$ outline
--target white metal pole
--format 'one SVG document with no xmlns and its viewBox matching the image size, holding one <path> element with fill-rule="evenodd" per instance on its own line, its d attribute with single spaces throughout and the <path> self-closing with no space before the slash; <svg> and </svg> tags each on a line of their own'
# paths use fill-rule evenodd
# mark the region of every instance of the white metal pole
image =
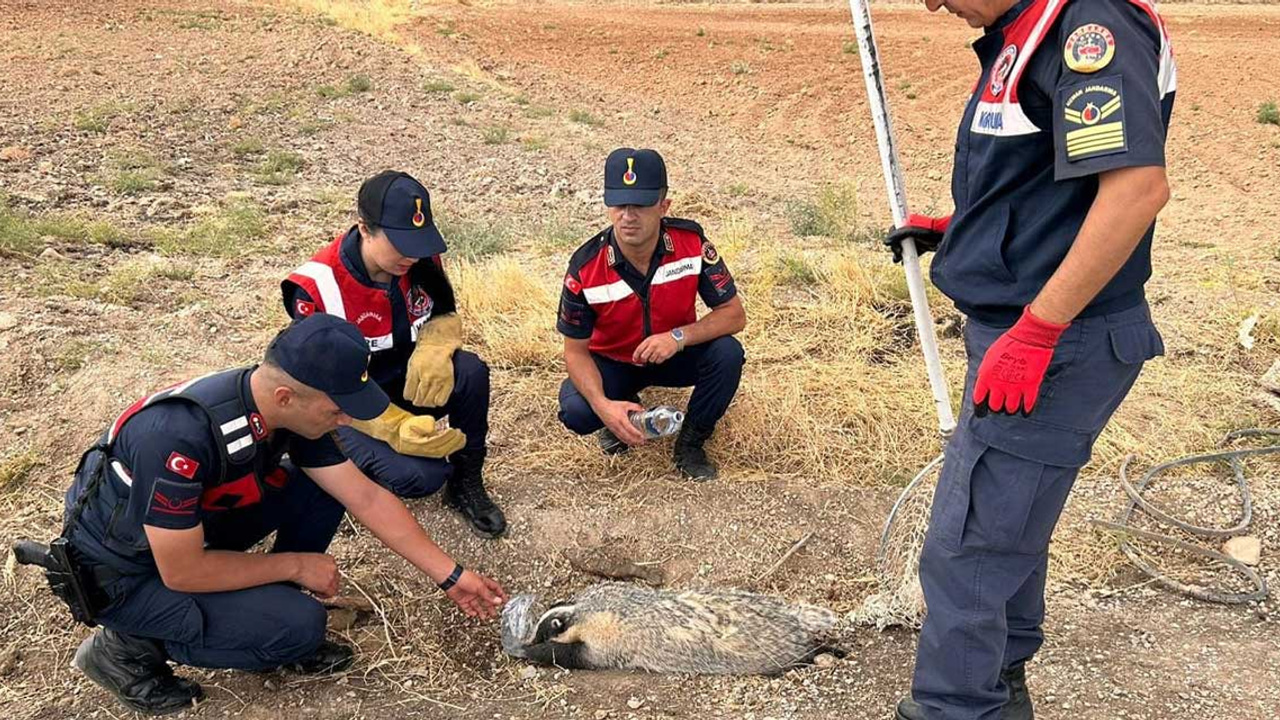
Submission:
<svg viewBox="0 0 1280 720">
<path fill-rule="evenodd" d="M 849 0 L 856 32 L 869 103 L 872 113 L 888 196 L 895 226 L 903 226 L 908 214 L 906 194 L 896 147 L 872 24 L 868 0 Z M 914 313 L 915 323 L 925 360 L 928 377 L 935 403 L 940 431 L 944 438 L 950 435 L 956 425 L 938 350 L 935 331 L 914 241 L 908 239 L 902 243 L 903 264 Z"/>
</svg>

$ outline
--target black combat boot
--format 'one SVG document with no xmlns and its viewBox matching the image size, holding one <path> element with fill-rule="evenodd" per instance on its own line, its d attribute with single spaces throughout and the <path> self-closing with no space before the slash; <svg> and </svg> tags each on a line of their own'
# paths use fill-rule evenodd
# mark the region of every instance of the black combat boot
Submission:
<svg viewBox="0 0 1280 720">
<path fill-rule="evenodd" d="M 169 714 L 190 708 L 205 695 L 197 683 L 175 676 L 167 661 L 167 653 L 159 641 L 128 635 L 104 627 L 84 640 L 74 656 L 73 664 L 97 684 L 110 692 L 133 711 L 153 715 Z"/>
<path fill-rule="evenodd" d="M 682 426 L 674 442 L 673 457 L 677 469 L 690 478 L 699 482 L 714 479 L 718 472 L 716 465 L 710 461 L 703 446 L 713 433 L 714 428 L 706 429 L 700 428 L 686 421 Z"/>
<path fill-rule="evenodd" d="M 497 538 L 506 531 L 507 525 L 503 512 L 490 498 L 483 484 L 482 472 L 486 450 L 463 450 L 450 457 L 455 469 L 446 485 L 443 498 L 446 505 L 460 511 L 468 520 L 477 534 L 489 538 Z"/>
<path fill-rule="evenodd" d="M 1034 720 L 1032 704 L 1026 687 L 1025 676 L 1025 665 L 1020 663 L 1002 671 L 1001 678 L 1009 692 L 1009 699 L 1001 710 L 1001 720 Z M 906 697 L 897 704 L 895 720 L 924 720 L 925 715 L 922 707 L 912 699 Z"/>
<path fill-rule="evenodd" d="M 911 698 L 904 698 L 897 703 L 895 715 L 895 720 L 924 720 L 925 717 L 923 708 Z"/>
<path fill-rule="evenodd" d="M 350 667 L 353 662 L 354 652 L 350 647 L 342 644 L 324 640 L 310 656 L 284 666 L 285 669 L 304 674 L 328 674 L 340 672 Z"/>
<path fill-rule="evenodd" d="M 619 455 L 626 452 L 631 448 L 627 444 L 620 439 L 609 429 L 605 427 L 596 432 L 597 443 L 605 455 Z"/>
<path fill-rule="evenodd" d="M 1007 687 L 1009 694 L 1009 699 L 1004 706 L 1001 715 L 1002 720 L 1034 720 L 1034 715 L 1032 703 L 1026 686 L 1025 669 L 1025 663 L 1020 663 L 1002 671 L 1001 678 Z"/>
</svg>

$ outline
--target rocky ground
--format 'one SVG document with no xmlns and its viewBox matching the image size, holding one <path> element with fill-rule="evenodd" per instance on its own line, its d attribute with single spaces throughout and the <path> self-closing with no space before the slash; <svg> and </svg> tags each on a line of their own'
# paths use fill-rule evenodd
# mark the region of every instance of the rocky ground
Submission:
<svg viewBox="0 0 1280 720">
<path fill-rule="evenodd" d="M 0 27 L 0 347 L 0 541 L 55 534 L 63 491 L 81 449 L 119 409 L 152 388 L 214 368 L 252 362 L 281 320 L 278 279 L 347 223 L 358 182 L 384 167 L 402 167 L 426 181 L 439 203 L 468 309 L 497 308 L 468 335 L 496 369 L 491 484 L 513 522 L 509 538 L 483 543 L 432 499 L 411 506 L 445 548 L 515 591 L 566 595 L 589 582 L 561 553 L 605 541 L 663 569 L 671 586 L 747 586 L 848 612 L 875 590 L 875 538 L 899 484 L 935 452 L 921 366 L 910 348 L 870 356 L 871 383 L 911 392 L 910 410 L 865 397 L 838 423 L 818 416 L 837 384 L 825 375 L 840 356 L 883 342 L 864 327 L 821 311 L 832 295 L 828 260 L 848 254 L 884 266 L 868 235 L 887 224 L 882 183 L 846 6 L 819 4 L 410 3 L 266 2 L 3 0 Z M 1127 568 L 1113 541 L 1086 525 L 1121 505 L 1115 471 L 1128 452 L 1144 464 L 1209 447 L 1229 428 L 1280 422 L 1251 399 L 1280 348 L 1280 242 L 1266 220 L 1280 211 L 1280 130 L 1259 107 L 1275 100 L 1280 11 L 1273 6 L 1178 5 L 1165 10 L 1179 60 L 1179 97 L 1168 150 L 1175 197 L 1160 218 L 1150 295 L 1169 353 L 1151 366 L 1103 438 L 1070 503 L 1054 545 L 1047 646 L 1028 673 L 1040 718 L 1270 718 L 1280 703 L 1275 601 L 1228 608 L 1179 598 Z M 567 253 L 603 222 L 597 199 L 600 161 L 620 144 L 658 146 L 669 160 L 678 213 L 704 219 L 716 241 L 733 237 L 752 324 L 743 339 L 754 364 L 717 449 L 727 472 L 706 487 L 677 482 L 659 447 L 607 462 L 554 424 L 556 364 L 551 302 Z M 363 530 L 345 525 L 334 547 L 349 595 L 373 600 L 374 613 L 335 613 L 332 628 L 359 647 L 358 665 L 337 679 L 191 670 L 211 699 L 183 717 L 884 718 L 908 686 L 915 636 L 907 630 L 851 630 L 848 659 L 775 678 L 686 678 L 530 669 L 501 655 L 494 626 L 466 620 Z M 975 69 L 962 22 L 900 6 L 876 8 L 876 20 L 913 205 L 945 210 L 953 129 Z M 84 628 L 72 627 L 32 572 L 7 565 L 0 581 L 0 709 L 7 718 L 122 717 L 120 707 L 67 666 Z M 1239 506 L 1222 477 L 1171 485 L 1156 496 L 1201 523 L 1231 524 Z M 1262 576 L 1277 584 L 1277 463 L 1250 463 Z M 770 436 L 758 398 L 813 414 L 809 434 Z M 1156 556 L 1185 577 L 1236 581 L 1165 552 Z M 811 530 L 814 538 L 771 576 L 759 575 Z M 944 338 L 943 355 L 958 378 L 959 341 Z M 1239 343 L 1240 323 L 1255 315 L 1252 350 Z"/>
</svg>

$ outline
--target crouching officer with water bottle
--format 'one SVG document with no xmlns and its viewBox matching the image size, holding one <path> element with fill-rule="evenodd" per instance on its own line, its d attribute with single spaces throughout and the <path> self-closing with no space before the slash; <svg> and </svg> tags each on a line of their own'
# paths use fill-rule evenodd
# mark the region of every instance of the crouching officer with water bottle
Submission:
<svg viewBox="0 0 1280 720">
<path fill-rule="evenodd" d="M 966 314 L 965 341 L 969 362 L 962 415 L 948 446 L 920 562 L 920 576 L 928 612 L 921 631 L 911 698 L 898 703 L 897 718 L 909 720 L 1024 720 L 1034 717 L 1024 667 L 1043 643 L 1044 591 L 1050 538 L 1079 469 L 1089 461 L 1093 444 L 1148 360 L 1164 352 L 1144 297 L 1155 217 L 1168 199 L 1164 146 L 1177 77 L 1167 34 L 1151 0 L 925 0 L 931 11 L 944 7 L 986 32 L 972 44 L 983 70 L 960 124 L 951 187 L 956 210 L 950 218 L 916 218 L 888 238 L 892 246 L 908 235 L 923 249 L 936 249 L 931 280 Z"/>
<path fill-rule="evenodd" d="M 687 413 L 674 445 L 674 463 L 681 472 L 695 480 L 713 479 L 718 471 L 703 449 L 738 388 L 744 362 L 743 346 L 733 336 L 745 327 L 746 315 L 731 274 L 697 222 L 665 216 L 670 207 L 665 162 L 655 150 L 622 148 L 610 153 L 605 164 L 604 200 L 611 224 L 573 253 L 563 284 L 557 327 L 565 337 L 564 357 L 569 376 L 561 386 L 559 418 L 578 435 L 596 432 L 603 451 L 613 455 L 645 441 L 645 436 L 629 419 L 629 413 L 644 412 L 637 392 L 650 386 L 693 387 Z M 695 301 L 699 296 L 712 311 L 702 318 L 696 316 Z"/>
<path fill-rule="evenodd" d="M 201 667 L 267 670 L 283 667 L 307 674 L 345 669 L 353 661 L 351 648 L 325 639 L 326 612 L 316 597 L 334 596 L 339 588 L 339 570 L 326 550 L 346 510 L 441 587 L 470 616 L 493 617 L 506 596 L 500 585 L 459 565 L 432 542 L 401 501 L 371 481 L 341 454 L 331 435 L 336 428 L 383 414 L 389 400 L 368 374 L 369 351 L 357 328 L 331 315 L 315 315 L 289 326 L 272 341 L 261 365 L 213 373 L 149 395 L 127 408 L 82 458 L 66 500 L 66 525 L 50 551 L 31 543 L 20 544 L 19 559 L 44 565 L 58 596 L 69 600 L 76 619 L 103 628 L 86 638 L 75 655 L 74 665 L 136 712 L 159 714 L 179 711 L 204 696 L 197 683 L 175 676 L 167 661 Z M 270 553 L 245 552 L 274 531 L 275 541 Z"/>
<path fill-rule="evenodd" d="M 485 489 L 482 472 L 486 457 L 490 395 L 490 369 L 476 354 L 461 350 L 462 326 L 452 287 L 443 269 L 444 239 L 434 223 L 428 190 L 406 173 L 386 171 L 364 182 L 358 193 L 358 222 L 294 271 L 281 283 L 286 310 L 295 318 L 322 311 L 345 318 L 360 328 L 373 352 L 370 374 L 393 400 L 384 415 L 340 429 L 338 435 L 343 451 L 369 476 L 401 497 L 422 497 L 444 488 L 443 502 L 462 513 L 477 534 L 494 539 L 506 531 L 506 518 Z M 447 416 L 452 428 L 438 427 L 437 420 Z"/>
</svg>

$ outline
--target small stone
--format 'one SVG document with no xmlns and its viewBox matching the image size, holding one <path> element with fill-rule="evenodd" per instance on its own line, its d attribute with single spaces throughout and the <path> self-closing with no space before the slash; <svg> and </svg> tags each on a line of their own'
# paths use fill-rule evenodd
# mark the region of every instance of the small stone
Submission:
<svg viewBox="0 0 1280 720">
<path fill-rule="evenodd" d="M 32 157 L 32 152 L 27 148 L 14 145 L 0 148 L 0 161 L 9 162 L 22 162 L 28 160 Z"/>
<path fill-rule="evenodd" d="M 593 720 L 606 720 L 609 718 L 614 716 L 614 712 L 612 710 L 602 709 L 600 710 L 596 710 L 593 715 Z"/>
<path fill-rule="evenodd" d="M 0 677 L 7 676 L 13 672 L 21 659 L 21 653 L 16 647 L 0 653 Z"/>
<path fill-rule="evenodd" d="M 0 312 L 0 331 L 7 330 L 16 327 L 18 323 L 18 320 L 15 314 L 8 312 Z"/>
<path fill-rule="evenodd" d="M 328 615 L 328 625 L 330 629 L 340 633 L 350 629 L 355 624 L 357 617 L 357 611 L 347 608 L 343 608 L 330 611 Z"/>
<path fill-rule="evenodd" d="M 528 681 L 539 677 L 541 673 L 538 668 L 531 666 L 527 666 L 521 670 L 520 675 L 521 680 Z"/>
<path fill-rule="evenodd" d="M 1260 539 L 1252 536 L 1240 536 L 1229 539 L 1224 543 L 1223 550 L 1226 555 L 1246 565 L 1255 566 L 1259 564 L 1262 546 Z"/>
<path fill-rule="evenodd" d="M 813 662 L 815 666 L 821 668 L 825 668 L 833 666 L 837 660 L 833 655 L 826 653 L 816 655 Z"/>
<path fill-rule="evenodd" d="M 278 684 L 272 679 L 269 678 L 264 681 L 263 685 L 265 689 L 273 691 L 278 689 Z"/>
<path fill-rule="evenodd" d="M 232 115 L 228 121 L 228 127 L 233 130 L 236 130 L 242 128 L 244 124 L 243 120 L 237 115 Z"/>
<path fill-rule="evenodd" d="M 645 702 L 641 699 L 633 696 L 627 700 L 627 705 L 630 709 L 635 710 L 639 709 Z"/>
<path fill-rule="evenodd" d="M 45 248 L 39 255 L 40 260 L 51 260 L 64 261 L 68 259 L 52 248 Z"/>
</svg>

